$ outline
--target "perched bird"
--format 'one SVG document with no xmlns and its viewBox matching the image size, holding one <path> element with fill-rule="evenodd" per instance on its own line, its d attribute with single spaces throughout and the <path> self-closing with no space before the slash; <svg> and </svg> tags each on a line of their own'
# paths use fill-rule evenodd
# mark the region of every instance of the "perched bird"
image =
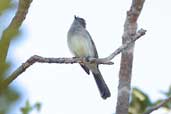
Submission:
<svg viewBox="0 0 171 114">
<path fill-rule="evenodd" d="M 98 58 L 98 54 L 94 43 L 89 33 L 86 29 L 86 23 L 84 19 L 76 16 L 74 16 L 74 20 L 68 32 L 67 39 L 68 46 L 71 52 L 73 53 L 75 57 L 91 57 Z M 87 63 L 83 64 L 80 64 L 81 66 L 89 76 L 90 72 L 91 71 L 93 75 L 99 90 L 102 98 L 105 99 L 111 96 L 110 92 L 104 80 L 98 67 L 98 64 L 94 63 Z"/>
</svg>

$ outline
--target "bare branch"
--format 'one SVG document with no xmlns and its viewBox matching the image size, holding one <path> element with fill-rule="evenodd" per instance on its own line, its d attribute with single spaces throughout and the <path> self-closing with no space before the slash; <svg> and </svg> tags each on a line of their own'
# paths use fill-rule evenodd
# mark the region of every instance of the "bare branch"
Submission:
<svg viewBox="0 0 171 114">
<path fill-rule="evenodd" d="M 146 33 L 146 30 L 140 29 L 137 33 L 130 41 L 125 44 L 121 46 L 117 49 L 109 56 L 105 58 L 98 58 L 100 59 L 94 58 L 75 58 L 77 57 L 71 58 L 47 58 L 36 55 L 35 55 L 31 57 L 14 71 L 9 77 L 8 75 L 8 78 L 1 83 L 0 88 L 1 86 L 0 90 L 6 87 L 7 86 L 14 80 L 29 67 L 36 62 L 43 63 L 63 63 L 67 64 L 71 63 L 69 64 L 78 63 L 84 63 L 89 62 L 91 63 L 96 62 L 98 64 L 104 64 L 111 65 L 114 63 L 111 60 L 117 55 L 123 51 L 125 49 L 132 43 L 134 42 Z"/>
<path fill-rule="evenodd" d="M 121 46 L 117 49 L 110 55 L 108 57 L 104 58 L 105 60 L 105 61 L 113 59 L 113 58 L 125 49 L 128 48 L 129 45 L 138 39 L 146 33 L 146 30 L 142 29 L 140 29 L 136 34 L 135 36 L 130 39 L 131 40 Z"/>
<path fill-rule="evenodd" d="M 120 69 L 119 76 L 118 96 L 117 99 L 116 114 L 128 114 L 129 101 L 130 91 L 131 82 L 132 72 L 133 55 L 134 49 L 134 43 L 132 43 L 129 47 L 122 52 L 121 59 Z M 122 37 L 122 41 L 123 45 L 130 41 L 136 34 L 137 28 L 137 20 L 140 14 L 143 7 L 144 1 L 146 0 L 132 0 L 132 4 L 130 9 L 127 13 L 126 22 L 125 20 L 124 28 L 124 32 Z"/>
<path fill-rule="evenodd" d="M 160 103 L 153 107 L 148 108 L 146 112 L 143 114 L 149 114 L 154 111 L 162 107 L 168 103 L 169 102 L 171 102 L 171 96 L 169 97 L 168 98 L 164 100 Z"/>
</svg>

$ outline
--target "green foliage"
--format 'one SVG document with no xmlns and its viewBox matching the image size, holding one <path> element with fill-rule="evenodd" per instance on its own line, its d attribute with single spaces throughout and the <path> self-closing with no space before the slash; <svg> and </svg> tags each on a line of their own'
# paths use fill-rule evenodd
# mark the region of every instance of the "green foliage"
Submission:
<svg viewBox="0 0 171 114">
<path fill-rule="evenodd" d="M 3 91 L 3 94 L 0 94 L 0 114 L 5 114 L 9 111 L 10 107 L 12 104 L 12 103 L 16 102 L 16 101 L 19 97 L 19 95 L 16 91 L 16 90 L 10 88 L 8 89 Z"/>
<path fill-rule="evenodd" d="M 150 99 L 147 94 L 143 92 L 139 89 L 137 88 L 133 88 L 132 95 L 131 94 L 132 98 L 129 108 L 129 114 L 143 114 L 146 110 L 147 108 L 155 106 L 163 101 L 163 99 L 160 99 L 152 103 Z M 162 92 L 162 93 L 167 99 L 170 95 L 171 97 L 171 85 L 169 89 L 167 92 Z M 171 110 L 171 102 L 167 103 L 166 105 L 162 106 L 168 110 Z"/>
<path fill-rule="evenodd" d="M 2 15 L 4 11 L 9 9 L 11 6 L 11 1 L 9 0 L 0 0 L 0 17 Z M 4 73 L 6 70 L 6 69 L 11 65 L 7 64 L 4 60 L 2 61 L 0 61 L 0 82 L 3 78 Z M 0 58 L 1 60 L 4 52 L 2 51 L 1 50 L 3 49 L 0 49 Z M 1 42 L 3 41 L 1 39 L 3 38 L 1 37 L 0 41 L 0 45 L 3 45 Z M 1 46 L 3 47 L 5 46 Z"/>
<path fill-rule="evenodd" d="M 41 104 L 38 102 L 33 105 L 30 105 L 29 101 L 26 101 L 25 107 L 21 108 L 21 110 L 22 114 L 28 114 L 35 109 L 38 111 L 40 111 L 41 107 Z"/>
<path fill-rule="evenodd" d="M 167 92 L 162 92 L 162 93 L 167 99 L 170 95 L 171 97 L 171 86 L 170 86 Z M 171 110 L 171 102 L 167 102 L 169 103 L 165 103 L 167 104 L 162 107 L 168 110 Z M 161 102 L 163 100 L 161 99 L 157 100 L 154 104 L 155 105 Z"/>
<path fill-rule="evenodd" d="M 130 104 L 129 110 L 129 114 L 142 114 L 148 106 L 151 106 L 152 104 L 147 94 L 143 93 L 142 91 L 137 88 L 133 88 L 132 93 L 132 100 Z"/>
<path fill-rule="evenodd" d="M 7 88 L 5 90 L 3 86 L 2 88 L 2 81 L 6 78 L 5 73 L 8 72 L 9 69 L 8 69 L 11 65 L 6 59 L 11 40 L 14 39 L 14 36 L 19 35 L 17 34 L 19 33 L 14 31 L 19 31 L 14 28 L 10 29 L 1 28 L 0 30 L 3 30 L 3 34 L 0 38 L 0 82 L 1 86 L 0 88 L 4 90 L 0 90 L 0 114 L 7 114 L 11 107 L 13 103 L 14 103 L 19 99 L 20 95 L 17 91 L 16 88 Z M 0 16 L 3 15 L 9 12 L 4 12 L 7 10 L 11 10 L 11 8 L 16 4 L 12 4 L 12 0 L 0 0 Z M 0 24 L 2 23 L 1 21 Z"/>
<path fill-rule="evenodd" d="M 11 0 L 0 0 L 0 15 L 6 10 L 12 7 L 12 3 Z"/>
</svg>

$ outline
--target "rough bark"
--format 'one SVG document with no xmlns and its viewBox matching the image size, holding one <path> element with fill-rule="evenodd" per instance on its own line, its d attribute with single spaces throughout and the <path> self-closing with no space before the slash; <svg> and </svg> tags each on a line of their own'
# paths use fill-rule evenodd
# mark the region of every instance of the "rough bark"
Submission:
<svg viewBox="0 0 171 114">
<path fill-rule="evenodd" d="M 118 96 L 117 99 L 116 114 L 128 114 L 129 101 L 131 86 L 132 69 L 133 63 L 134 45 L 134 43 L 132 43 L 129 47 L 122 52 L 121 59 L 120 69 L 119 76 Z M 132 0 L 132 4 L 130 9 L 127 13 L 126 20 L 124 26 L 124 32 L 122 38 L 122 43 L 124 44 L 128 42 L 136 35 L 137 27 L 137 20 L 143 7 L 144 1 L 146 0 Z"/>
</svg>

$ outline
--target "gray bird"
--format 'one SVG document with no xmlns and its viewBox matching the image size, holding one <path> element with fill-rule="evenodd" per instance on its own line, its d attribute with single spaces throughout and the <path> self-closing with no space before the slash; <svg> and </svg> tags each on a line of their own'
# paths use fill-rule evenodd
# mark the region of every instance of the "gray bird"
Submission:
<svg viewBox="0 0 171 114">
<path fill-rule="evenodd" d="M 74 20 L 68 32 L 67 38 L 68 46 L 70 50 L 74 55 L 76 57 L 91 57 L 98 58 L 98 54 L 94 43 L 89 33 L 86 29 L 86 23 L 84 19 L 79 17 L 76 17 L 75 15 Z M 89 76 L 90 72 L 91 71 L 93 75 L 99 90 L 102 98 L 105 99 L 111 96 L 110 92 L 101 74 L 97 64 L 93 63 L 88 63 L 84 64 L 80 64 L 81 66 Z"/>
</svg>

